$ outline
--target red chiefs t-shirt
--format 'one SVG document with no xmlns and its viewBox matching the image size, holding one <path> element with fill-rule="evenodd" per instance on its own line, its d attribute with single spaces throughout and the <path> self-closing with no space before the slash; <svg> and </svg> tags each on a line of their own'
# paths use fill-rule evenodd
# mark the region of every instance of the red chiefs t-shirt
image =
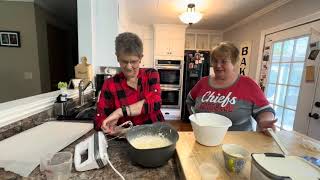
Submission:
<svg viewBox="0 0 320 180">
<path fill-rule="evenodd" d="M 192 89 L 189 93 L 186 102 L 190 106 L 194 106 L 197 113 L 198 112 L 212 112 L 228 117 L 232 122 L 232 127 L 229 128 L 229 130 L 239 130 L 248 131 L 252 130 L 251 117 L 256 118 L 259 113 L 267 111 L 274 113 L 274 112 L 264 94 L 260 88 L 253 80 L 248 77 L 244 76 L 240 76 L 231 86 L 223 88 L 216 88 L 212 85 L 209 84 L 209 76 L 202 78 Z"/>
</svg>

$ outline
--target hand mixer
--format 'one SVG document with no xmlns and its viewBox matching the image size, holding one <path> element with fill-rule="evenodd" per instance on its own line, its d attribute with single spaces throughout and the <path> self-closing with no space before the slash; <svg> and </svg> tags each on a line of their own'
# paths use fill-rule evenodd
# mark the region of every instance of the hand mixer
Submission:
<svg viewBox="0 0 320 180">
<path fill-rule="evenodd" d="M 113 167 L 113 166 L 109 160 L 109 157 L 107 151 L 108 145 L 107 141 L 108 141 L 114 138 L 112 138 L 108 140 L 102 131 L 98 131 L 100 132 L 96 132 L 92 135 L 83 141 L 76 145 L 75 149 L 74 158 L 75 169 L 78 171 L 84 171 L 94 169 L 99 169 L 103 167 L 109 163 L 113 170 L 123 179 L 125 178 Z M 119 128 L 125 125 L 129 125 L 129 128 L 125 128 L 120 131 L 124 132 L 124 134 L 127 130 L 133 126 L 133 124 L 131 121 L 127 121 L 119 126 L 118 128 Z M 81 156 L 85 155 L 86 153 L 88 157 L 86 160 L 82 161 L 82 160 Z M 118 137 L 120 136 L 115 136 Z"/>
<path fill-rule="evenodd" d="M 75 149 L 74 160 L 75 167 L 77 171 L 84 171 L 92 169 L 98 169 L 104 167 L 107 163 L 108 165 L 108 158 L 107 149 L 108 145 L 105 136 L 103 132 L 100 131 L 93 134 L 93 135 L 76 145 Z M 88 154 L 88 159 L 87 159 L 82 162 L 81 156 L 85 155 L 83 154 Z"/>
</svg>

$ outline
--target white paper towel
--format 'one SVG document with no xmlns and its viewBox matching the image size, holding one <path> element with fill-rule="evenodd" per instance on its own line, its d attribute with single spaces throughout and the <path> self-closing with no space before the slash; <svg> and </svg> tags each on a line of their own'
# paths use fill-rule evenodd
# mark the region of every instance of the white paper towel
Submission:
<svg viewBox="0 0 320 180">
<path fill-rule="evenodd" d="M 0 167 L 4 167 L 6 171 L 11 171 L 20 175 L 26 177 L 40 164 L 40 157 L 41 157 L 49 153 L 55 153 L 61 150 L 83 135 L 90 131 L 93 127 L 93 123 L 82 123 L 68 122 L 52 121 L 45 123 L 6 139 L 0 142 Z"/>
</svg>

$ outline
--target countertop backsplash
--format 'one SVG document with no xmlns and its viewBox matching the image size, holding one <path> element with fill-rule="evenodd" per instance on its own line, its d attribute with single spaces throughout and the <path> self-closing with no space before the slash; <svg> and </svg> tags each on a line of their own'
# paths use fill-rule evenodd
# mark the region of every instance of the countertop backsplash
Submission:
<svg viewBox="0 0 320 180">
<path fill-rule="evenodd" d="M 53 120 L 55 120 L 56 115 L 54 114 L 53 106 L 49 109 L 36 114 L 30 116 L 26 118 L 20 120 L 16 122 L 0 128 L 0 141 L 4 139 L 8 138 L 14 135 L 34 127 L 46 122 Z M 84 95 L 86 101 L 90 98 L 92 97 L 92 93 L 91 93 Z M 78 99 L 74 99 L 74 103 L 78 103 Z"/>
</svg>

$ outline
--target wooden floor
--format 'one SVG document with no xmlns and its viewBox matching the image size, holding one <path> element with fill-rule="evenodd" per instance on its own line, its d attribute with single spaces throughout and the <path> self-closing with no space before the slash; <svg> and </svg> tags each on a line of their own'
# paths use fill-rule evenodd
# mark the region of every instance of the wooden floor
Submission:
<svg viewBox="0 0 320 180">
<path fill-rule="evenodd" d="M 165 121 L 165 122 L 171 125 L 175 128 L 178 130 L 176 131 L 192 131 L 191 123 L 189 122 L 185 122 L 181 120 L 169 120 Z"/>
</svg>

